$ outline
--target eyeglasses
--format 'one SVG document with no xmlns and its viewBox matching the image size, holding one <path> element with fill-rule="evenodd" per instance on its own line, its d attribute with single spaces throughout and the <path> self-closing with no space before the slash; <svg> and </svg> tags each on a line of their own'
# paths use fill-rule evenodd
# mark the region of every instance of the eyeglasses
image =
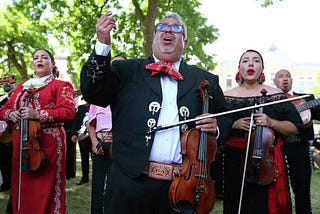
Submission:
<svg viewBox="0 0 320 214">
<path fill-rule="evenodd" d="M 167 30 L 169 26 L 169 28 L 170 28 L 172 32 L 177 33 L 182 33 L 183 31 L 183 27 L 184 26 L 175 24 L 171 25 L 164 23 L 158 23 L 156 26 L 156 31 L 160 31 L 163 32 Z"/>
</svg>

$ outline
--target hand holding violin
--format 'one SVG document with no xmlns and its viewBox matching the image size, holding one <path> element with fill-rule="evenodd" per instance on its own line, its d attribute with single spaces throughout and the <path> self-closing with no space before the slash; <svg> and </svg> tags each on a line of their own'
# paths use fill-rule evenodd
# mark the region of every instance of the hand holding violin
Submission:
<svg viewBox="0 0 320 214">
<path fill-rule="evenodd" d="M 255 113 L 254 115 L 255 125 L 268 127 L 272 127 L 274 120 L 266 115 L 265 113 Z"/>
<path fill-rule="evenodd" d="M 250 127 L 250 117 L 245 117 L 241 118 L 235 121 L 232 126 L 233 129 L 237 129 L 242 130 L 249 131 Z"/>
<path fill-rule="evenodd" d="M 9 118 L 9 120 L 14 121 L 12 122 L 16 123 L 22 119 L 28 119 L 35 120 L 39 119 L 39 115 L 38 111 L 35 110 L 31 108 L 27 107 L 22 107 L 18 110 L 14 110 L 10 112 L 8 116 Z"/>
<path fill-rule="evenodd" d="M 274 123 L 275 120 L 269 117 L 264 113 L 255 113 L 254 116 L 255 126 L 259 126 L 272 127 Z M 235 121 L 232 126 L 233 129 L 238 129 L 242 130 L 249 131 L 250 127 L 250 117 L 244 117 Z"/>
<path fill-rule="evenodd" d="M 39 119 L 39 115 L 38 111 L 35 110 L 31 108 L 27 107 L 21 107 L 19 111 L 20 111 L 21 118 L 24 119 L 28 119 L 35 120 Z"/>
<path fill-rule="evenodd" d="M 208 118 L 204 119 L 196 121 L 196 128 L 198 129 L 202 132 L 206 132 L 213 135 L 216 135 L 217 129 L 217 122 L 216 118 Z M 202 117 L 209 114 L 207 113 L 197 116 L 200 117 Z"/>
<path fill-rule="evenodd" d="M 9 120 L 10 120 L 15 123 L 16 123 L 21 120 L 21 114 L 20 112 L 16 110 L 12 110 L 9 114 L 8 116 Z"/>
</svg>

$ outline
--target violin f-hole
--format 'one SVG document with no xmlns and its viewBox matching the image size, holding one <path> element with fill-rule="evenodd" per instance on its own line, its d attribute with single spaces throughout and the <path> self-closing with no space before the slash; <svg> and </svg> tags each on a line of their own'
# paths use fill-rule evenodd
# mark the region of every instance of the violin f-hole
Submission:
<svg viewBox="0 0 320 214">
<path fill-rule="evenodd" d="M 193 169 L 195 166 L 194 162 L 193 164 L 190 165 L 188 172 L 184 177 L 185 180 L 189 180 L 190 179 L 192 175 Z"/>
</svg>

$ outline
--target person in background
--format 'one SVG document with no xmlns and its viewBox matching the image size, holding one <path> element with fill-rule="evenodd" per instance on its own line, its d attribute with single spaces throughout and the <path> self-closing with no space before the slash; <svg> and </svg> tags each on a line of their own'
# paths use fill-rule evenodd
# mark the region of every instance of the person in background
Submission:
<svg viewBox="0 0 320 214">
<path fill-rule="evenodd" d="M 197 67 L 188 65 L 182 58 L 182 54 L 187 45 L 187 28 L 179 15 L 173 12 L 167 14 L 156 26 L 152 45 L 153 55 L 145 59 L 115 60 L 110 66 L 111 56 L 111 30 L 116 28 L 116 22 L 110 11 L 100 17 L 96 25 L 96 30 L 98 39 L 93 52 L 88 60 L 84 65 L 81 72 L 81 90 L 85 100 L 90 103 L 104 107 L 110 105 L 112 112 L 112 132 L 113 136 L 112 151 L 112 161 L 106 184 L 106 189 L 104 203 L 104 213 L 161 213 L 165 214 L 173 212 L 168 199 L 169 190 L 174 174 L 178 172 L 182 162 L 180 139 L 184 131 L 194 128 L 207 133 L 212 138 L 217 137 L 220 142 L 227 136 L 231 121 L 229 117 L 210 118 L 200 119 L 194 123 L 187 124 L 160 131 L 153 133 L 147 131 L 158 125 L 170 124 L 203 115 L 203 106 L 202 99 L 196 93 L 203 80 L 208 80 L 209 102 L 208 113 L 214 113 L 226 110 L 223 94 L 219 84 L 218 76 Z M 179 209 L 187 209 L 192 211 L 195 207 L 190 207 L 190 203 L 178 204 Z M 166 67 L 165 71 L 159 70 Z"/>
<path fill-rule="evenodd" d="M 3 183 L 2 183 L 0 191 L 5 191 L 10 189 L 11 185 L 11 173 L 12 151 L 12 138 L 13 128 L 11 122 L 7 123 L 4 121 L 0 121 L 0 168 L 3 179 Z M 10 77 L 5 80 L 2 84 L 5 94 L 1 95 L 0 98 L 0 107 L 2 107 L 7 101 L 9 97 L 16 87 L 16 80 L 14 75 L 11 75 Z"/>
<path fill-rule="evenodd" d="M 224 197 L 223 210 L 224 214 L 234 214 L 241 210 L 241 213 L 250 213 L 269 214 L 282 213 L 291 214 L 291 206 L 285 162 L 282 152 L 283 139 L 287 136 L 299 133 L 303 126 L 301 119 L 294 106 L 289 102 L 284 103 L 269 106 L 254 111 L 250 110 L 242 111 L 232 114 L 233 122 L 231 134 L 228 139 L 224 144 Z M 224 92 L 227 105 L 230 109 L 236 109 L 256 105 L 254 104 L 265 103 L 285 99 L 283 92 L 279 89 L 264 84 L 264 62 L 260 53 L 255 50 L 247 50 L 241 55 L 236 76 L 236 80 L 239 86 Z M 253 129 L 254 134 L 250 136 L 250 151 L 246 158 L 246 150 L 248 143 L 250 128 Z M 247 159 L 247 170 L 243 170 L 246 161 Z M 243 173 L 245 173 L 244 183 L 242 183 Z M 251 122 L 251 113 L 253 117 Z"/>
<path fill-rule="evenodd" d="M 72 179 L 76 177 L 76 140 L 75 143 L 72 139 L 72 136 L 78 134 L 75 132 L 73 132 L 73 127 L 74 119 L 73 121 L 65 122 L 64 126 L 66 133 L 67 139 L 67 143 L 66 170 L 66 179 L 68 180 Z M 75 113 L 76 113 L 78 105 L 78 98 L 81 94 L 80 90 L 78 90 L 74 92 L 74 100 L 76 104 Z"/>
<path fill-rule="evenodd" d="M 71 121 L 74 117 L 74 111 L 75 107 L 73 89 L 71 83 L 55 79 L 53 72 L 56 67 L 53 55 L 47 49 L 38 49 L 33 54 L 34 77 L 25 82 L 18 85 L 8 100 L 3 106 L 0 111 L 0 119 L 14 123 L 13 141 L 12 175 L 11 182 L 11 189 L 13 213 L 29 214 L 58 213 L 67 213 L 66 196 L 66 181 L 65 177 L 66 151 L 66 138 L 65 131 L 63 127 L 64 122 Z M 20 151 L 20 144 L 23 148 L 22 163 L 19 157 Z M 34 133 L 33 138 L 30 134 L 25 140 L 25 134 Z M 36 157 L 41 156 L 40 162 Z M 26 124 L 26 126 L 19 126 L 19 124 Z M 30 146 L 35 146 L 31 151 Z M 28 133 L 24 132 L 28 129 Z M 36 133 L 40 133 L 38 137 Z M 21 131 L 23 135 L 20 136 Z"/>
<path fill-rule="evenodd" d="M 73 121 L 69 121 L 71 122 L 66 122 L 65 121 L 64 126 L 66 133 L 67 148 L 66 161 L 66 178 L 67 180 L 72 179 L 76 177 L 76 142 L 73 142 L 72 139 L 72 131 Z"/>
<path fill-rule="evenodd" d="M 86 103 L 78 106 L 73 123 L 72 134 L 71 140 L 75 143 L 78 141 L 80 151 L 81 159 L 81 163 L 82 175 L 81 179 L 77 182 L 77 185 L 81 185 L 89 182 L 90 157 L 92 144 L 89 137 L 87 129 L 87 125 L 90 103 Z"/>
<path fill-rule="evenodd" d="M 89 113 L 88 130 L 89 136 L 91 140 L 92 144 L 92 179 L 91 202 L 91 213 L 94 214 L 103 213 L 103 197 L 105 186 L 105 181 L 107 178 L 107 173 L 111 164 L 111 159 L 112 133 L 112 124 L 111 111 L 109 106 L 105 108 L 98 106 L 94 105 L 90 105 Z"/>
<path fill-rule="evenodd" d="M 320 120 L 320 104 L 304 111 L 300 112 L 301 117 L 304 124 L 304 129 L 298 134 L 287 136 L 284 141 L 284 152 L 287 158 L 289 166 L 289 171 L 290 183 L 294 194 L 295 208 L 297 214 L 311 214 L 312 212 L 310 189 L 311 183 L 312 165 L 310 149 L 311 144 L 309 142 L 314 142 L 314 132 L 312 120 Z M 295 93 L 292 89 L 293 80 L 289 71 L 285 69 L 282 69 L 277 72 L 273 81 L 276 87 L 280 89 L 285 93 L 287 97 L 302 95 L 301 93 Z M 299 104 L 308 105 L 305 103 L 315 99 L 313 94 L 310 97 L 306 97 L 305 100 L 296 101 L 294 105 L 298 106 Z"/>
<path fill-rule="evenodd" d="M 91 202 L 91 214 L 103 214 L 103 196 L 105 189 L 105 181 L 107 178 L 107 174 L 111 164 L 112 137 L 112 115 L 111 111 L 110 106 L 105 108 L 98 106 L 94 105 L 90 105 L 89 114 L 88 127 L 88 131 L 92 144 L 92 179 Z M 125 60 L 126 58 L 122 56 L 118 55 L 111 60 Z"/>
<path fill-rule="evenodd" d="M 5 191 L 10 190 L 11 186 L 11 176 L 12 160 L 13 144 L 12 146 L 13 134 L 13 124 L 9 122 L 8 123 L 4 121 L 0 121 L 1 130 L 0 133 L 0 168 L 3 179 L 3 183 L 2 183 L 0 191 Z M 12 93 L 16 87 L 16 80 L 14 75 L 10 75 L 9 77 L 5 77 L 3 84 L 2 83 L 5 94 L 0 96 L 0 107 L 1 107 L 5 104 Z M 6 209 L 6 213 L 12 213 L 12 205 L 11 194 L 9 194 L 9 198 Z"/>
<path fill-rule="evenodd" d="M 317 170 L 318 169 L 320 168 L 320 130 L 319 128 L 318 133 L 315 139 L 314 140 L 313 145 L 313 149 L 312 153 L 313 153 L 312 157 L 313 157 L 314 166 Z"/>
</svg>

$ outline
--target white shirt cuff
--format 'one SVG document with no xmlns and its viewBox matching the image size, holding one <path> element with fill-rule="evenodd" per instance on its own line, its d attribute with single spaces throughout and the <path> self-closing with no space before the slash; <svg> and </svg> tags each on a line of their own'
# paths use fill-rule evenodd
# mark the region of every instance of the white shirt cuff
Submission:
<svg viewBox="0 0 320 214">
<path fill-rule="evenodd" d="M 109 54 L 111 47 L 112 46 L 99 42 L 98 39 L 95 45 L 95 52 L 97 55 L 106 56 Z"/>
</svg>

